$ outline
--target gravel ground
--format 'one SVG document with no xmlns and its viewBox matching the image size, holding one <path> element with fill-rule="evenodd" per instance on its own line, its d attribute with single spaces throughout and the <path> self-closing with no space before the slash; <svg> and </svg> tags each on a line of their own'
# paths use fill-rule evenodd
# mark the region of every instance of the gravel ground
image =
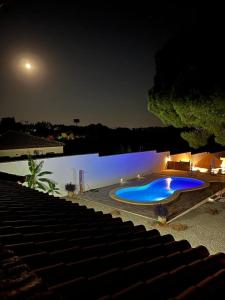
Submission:
<svg viewBox="0 0 225 300">
<path fill-rule="evenodd" d="M 69 200 L 94 209 L 97 211 L 103 211 L 103 213 L 111 213 L 115 217 L 121 217 L 124 221 L 131 220 L 136 225 L 143 224 L 148 231 L 156 227 L 162 235 L 170 233 L 174 236 L 175 240 L 180 240 L 185 239 L 189 241 L 192 247 L 196 247 L 200 245 L 206 246 L 211 254 L 214 254 L 220 252 L 225 252 L 225 203 L 221 203 L 217 201 L 213 202 L 207 202 L 196 208 L 190 211 L 186 214 L 177 218 L 177 219 L 166 225 L 159 225 L 152 219 L 116 209 L 103 204 L 88 200 L 82 199 L 67 199 Z M 188 227 L 185 229 L 178 230 L 173 228 L 174 225 L 181 227 Z"/>
</svg>

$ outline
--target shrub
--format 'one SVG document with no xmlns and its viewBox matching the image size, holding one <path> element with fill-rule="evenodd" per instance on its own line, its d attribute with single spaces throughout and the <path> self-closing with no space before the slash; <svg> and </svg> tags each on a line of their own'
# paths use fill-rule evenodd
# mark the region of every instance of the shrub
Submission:
<svg viewBox="0 0 225 300">
<path fill-rule="evenodd" d="M 66 191 L 71 192 L 75 192 L 76 188 L 76 185 L 71 183 L 71 182 L 65 185 L 65 187 Z"/>
</svg>

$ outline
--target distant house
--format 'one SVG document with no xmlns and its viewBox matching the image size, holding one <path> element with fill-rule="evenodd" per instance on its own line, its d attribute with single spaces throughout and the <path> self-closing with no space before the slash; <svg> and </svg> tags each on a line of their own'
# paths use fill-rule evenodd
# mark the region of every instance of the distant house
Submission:
<svg viewBox="0 0 225 300">
<path fill-rule="evenodd" d="M 62 132 L 60 138 L 64 140 L 74 140 L 75 136 L 74 138 L 74 133 L 72 132 Z"/>
<path fill-rule="evenodd" d="M 75 134 L 73 133 L 75 132 L 70 131 L 68 132 L 62 132 L 58 137 L 58 139 L 67 140 L 73 140 L 81 138 L 85 138 L 86 137 L 85 135 Z"/>
<path fill-rule="evenodd" d="M 30 135 L 24 133 L 13 131 L 9 131 L 0 137 L 0 157 L 17 157 L 28 154 L 35 155 L 42 155 L 51 153 L 58 154 L 63 153 L 63 148 L 64 144 L 58 141 L 54 141 L 39 137 Z"/>
</svg>

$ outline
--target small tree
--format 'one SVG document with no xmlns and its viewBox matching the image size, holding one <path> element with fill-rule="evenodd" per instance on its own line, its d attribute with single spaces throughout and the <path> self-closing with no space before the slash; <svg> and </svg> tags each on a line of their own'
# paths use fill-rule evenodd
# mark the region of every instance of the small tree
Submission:
<svg viewBox="0 0 225 300">
<path fill-rule="evenodd" d="M 38 163 L 37 162 L 33 160 L 32 156 L 28 155 L 28 165 L 30 173 L 26 175 L 25 180 L 29 188 L 35 189 L 39 189 L 43 191 L 45 191 L 53 195 L 55 193 L 59 194 L 59 190 L 56 186 L 55 182 L 45 177 L 44 176 L 52 174 L 52 172 L 48 171 L 42 171 L 44 161 L 42 161 Z"/>
</svg>

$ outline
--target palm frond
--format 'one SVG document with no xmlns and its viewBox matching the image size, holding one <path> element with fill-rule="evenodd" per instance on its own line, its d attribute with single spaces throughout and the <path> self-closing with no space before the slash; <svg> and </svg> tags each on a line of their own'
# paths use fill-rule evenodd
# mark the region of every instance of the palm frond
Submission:
<svg viewBox="0 0 225 300">
<path fill-rule="evenodd" d="M 42 190 L 45 191 L 47 190 L 47 187 L 43 184 L 39 182 L 36 182 L 37 187 Z"/>
<path fill-rule="evenodd" d="M 38 174 L 41 170 L 43 166 L 44 161 L 41 161 L 40 163 L 36 165 L 35 169 L 35 173 Z"/>
<path fill-rule="evenodd" d="M 53 182 L 53 181 L 47 178 L 38 178 L 39 181 L 48 183 L 48 184 Z"/>
<path fill-rule="evenodd" d="M 39 172 L 38 176 L 51 175 L 53 173 L 49 171 L 44 171 L 40 173 Z"/>
<path fill-rule="evenodd" d="M 36 168 L 36 163 L 33 159 L 31 155 L 28 155 L 28 165 L 30 172 L 34 172 L 35 166 Z"/>
</svg>

